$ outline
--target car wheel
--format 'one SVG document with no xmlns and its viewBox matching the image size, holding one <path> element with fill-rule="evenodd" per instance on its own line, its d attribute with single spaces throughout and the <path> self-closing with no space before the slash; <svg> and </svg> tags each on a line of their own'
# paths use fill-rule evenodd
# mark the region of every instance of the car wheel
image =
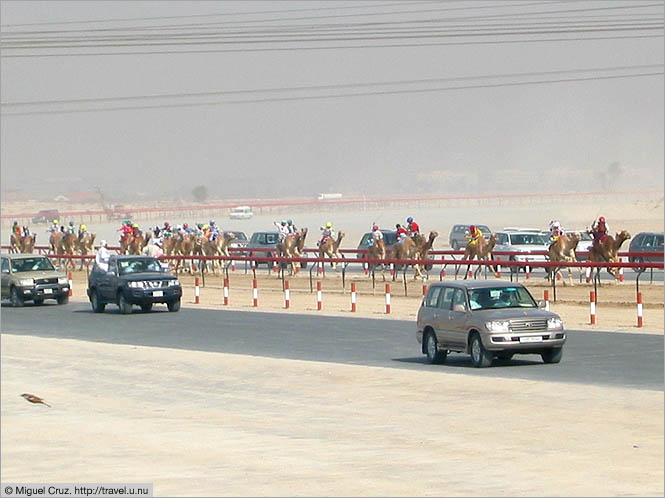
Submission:
<svg viewBox="0 0 665 498">
<path fill-rule="evenodd" d="M 121 313 L 124 314 L 131 314 L 132 312 L 132 304 L 127 301 L 123 293 L 121 291 L 118 296 L 118 305 Z"/>
<path fill-rule="evenodd" d="M 456 251 L 458 251 L 460 247 L 458 242 L 455 240 L 454 240 L 451 245 L 452 249 Z"/>
<path fill-rule="evenodd" d="M 13 307 L 22 307 L 24 304 L 24 300 L 23 296 L 19 293 L 16 287 L 12 287 L 10 294 L 10 297 L 11 303 Z"/>
<path fill-rule="evenodd" d="M 636 267 L 632 269 L 635 271 L 633 272 L 640 273 L 641 273 L 645 271 L 647 269 L 643 267 Z M 644 262 L 643 258 L 641 257 L 635 257 L 632 262 L 635 263 L 640 263 Z"/>
<path fill-rule="evenodd" d="M 153 304 L 154 303 L 145 303 L 140 305 L 141 309 L 144 312 L 149 312 L 152 310 Z"/>
<path fill-rule="evenodd" d="M 490 366 L 492 362 L 492 355 L 487 351 L 483 345 L 479 334 L 475 333 L 471 339 L 471 361 L 473 366 L 477 368 Z"/>
<path fill-rule="evenodd" d="M 43 304 L 44 303 L 44 299 L 42 298 L 35 298 L 34 300 L 33 298 L 33 303 L 38 306 Z"/>
<path fill-rule="evenodd" d="M 92 292 L 90 297 L 91 307 L 94 313 L 101 313 L 103 312 L 105 308 L 105 304 L 101 302 L 99 298 L 98 292 L 95 288 Z"/>
<path fill-rule="evenodd" d="M 167 302 L 167 307 L 169 312 L 178 312 L 180 309 L 181 305 L 181 301 L 179 298 L 178 300 Z"/>
<path fill-rule="evenodd" d="M 552 348 L 541 353 L 541 357 L 544 363 L 548 364 L 555 363 L 559 363 L 561 360 L 563 352 L 563 348 Z"/>
<path fill-rule="evenodd" d="M 69 300 L 69 298 L 68 294 L 64 294 L 57 297 L 57 303 L 60 305 L 68 304 Z"/>
<path fill-rule="evenodd" d="M 436 337 L 434 333 L 432 332 L 427 334 L 425 341 L 425 349 L 428 363 L 433 364 L 438 364 L 444 362 L 447 356 L 447 351 L 443 350 L 444 351 L 438 350 Z"/>
</svg>

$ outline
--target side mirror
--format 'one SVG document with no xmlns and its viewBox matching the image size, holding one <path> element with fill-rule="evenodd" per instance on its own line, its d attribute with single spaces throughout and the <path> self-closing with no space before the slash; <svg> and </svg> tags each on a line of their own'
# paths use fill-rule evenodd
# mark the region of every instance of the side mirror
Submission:
<svg viewBox="0 0 665 498">
<path fill-rule="evenodd" d="M 537 304 L 539 309 L 546 309 L 547 305 L 547 302 L 543 300 L 539 300 Z"/>
<path fill-rule="evenodd" d="M 457 304 L 453 305 L 453 311 L 460 312 L 466 312 L 466 308 L 465 305 L 461 304 Z"/>
</svg>

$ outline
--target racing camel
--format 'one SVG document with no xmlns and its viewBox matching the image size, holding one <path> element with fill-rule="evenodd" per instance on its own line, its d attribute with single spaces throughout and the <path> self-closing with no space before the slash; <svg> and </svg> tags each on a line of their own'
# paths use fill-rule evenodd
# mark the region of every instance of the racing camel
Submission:
<svg viewBox="0 0 665 498">
<path fill-rule="evenodd" d="M 424 238 L 418 233 L 410 237 L 406 237 L 402 240 L 394 245 L 392 251 L 391 258 L 405 260 L 420 259 L 421 250 L 425 243 Z M 422 273 L 419 265 L 415 264 L 413 266 L 415 280 L 418 276 L 422 278 Z M 403 265 L 396 265 L 396 270 L 400 270 Z M 396 280 L 397 271 L 393 275 L 393 280 Z"/>
<path fill-rule="evenodd" d="M 483 236 L 476 240 L 471 240 L 467 243 L 464 254 L 462 259 L 471 261 L 475 259 L 479 260 L 489 260 L 493 259 L 491 253 L 496 243 L 497 239 L 496 234 L 492 234 L 488 242 Z M 473 275 L 475 279 L 483 267 L 479 264 Z M 468 264 L 464 279 L 467 279 L 471 264 Z M 459 265 L 456 271 L 456 276 L 459 269 Z"/>
<path fill-rule="evenodd" d="M 32 253 L 34 252 L 34 248 L 36 241 L 36 234 L 29 234 L 25 236 L 24 236 L 22 241 L 22 245 L 21 252 L 26 253 Z"/>
<path fill-rule="evenodd" d="M 551 243 L 548 250 L 549 260 L 552 262 L 573 262 L 577 261 L 575 251 L 581 238 L 581 234 L 577 233 L 559 235 L 556 240 Z M 560 269 L 559 267 L 547 267 L 547 279 L 551 281 L 553 280 Z M 567 266 L 569 285 L 573 285 L 571 268 Z"/>
<path fill-rule="evenodd" d="M 341 241 L 345 235 L 344 231 L 339 231 L 336 240 L 331 237 L 325 237 L 323 241 L 320 242 L 319 247 L 319 256 L 322 260 L 326 256 L 330 258 L 341 258 L 340 252 L 338 252 Z M 331 262 L 332 269 L 336 269 L 338 263 Z"/>
<path fill-rule="evenodd" d="M 280 257 L 293 258 L 297 258 L 301 257 L 308 229 L 304 228 L 299 231 L 286 237 L 282 242 L 277 245 L 278 254 Z M 298 270 L 294 263 L 290 261 L 290 274 L 293 275 Z"/>
<path fill-rule="evenodd" d="M 367 255 L 368 259 L 385 260 L 386 258 L 387 251 L 384 240 L 374 237 L 372 245 L 368 246 L 367 251 Z M 370 276 L 374 274 L 375 269 L 380 265 L 382 270 L 382 278 L 385 283 L 385 263 L 369 263 L 368 268 Z"/>
<path fill-rule="evenodd" d="M 78 237 L 77 244 L 78 251 L 82 256 L 86 256 L 89 254 L 95 254 L 94 246 L 94 242 L 96 237 L 96 233 L 86 232 L 81 233 Z M 82 257 L 79 270 L 83 270 L 84 260 Z M 89 260 L 85 260 L 85 264 L 88 265 L 89 264 Z"/>
<path fill-rule="evenodd" d="M 228 249 L 229 244 L 236 236 L 231 232 L 226 232 L 222 235 L 220 235 L 213 241 L 204 239 L 202 242 L 202 251 L 205 256 L 230 256 Z M 216 260 L 211 260 L 212 273 L 215 274 L 217 265 Z M 219 261 L 220 270 L 226 267 L 230 261 L 223 262 Z M 205 262 L 207 268 L 207 261 L 206 263 Z"/>
<path fill-rule="evenodd" d="M 617 254 L 622 244 L 631 237 L 630 232 L 623 230 L 620 232 L 616 233 L 616 236 L 607 235 L 601 239 L 599 244 L 594 243 L 594 244 L 589 251 L 589 261 L 600 262 L 620 262 Z M 607 271 L 615 278 L 615 282 L 618 282 L 619 274 L 618 268 L 607 268 Z M 596 272 L 598 277 L 600 273 L 600 268 L 597 268 Z"/>
</svg>

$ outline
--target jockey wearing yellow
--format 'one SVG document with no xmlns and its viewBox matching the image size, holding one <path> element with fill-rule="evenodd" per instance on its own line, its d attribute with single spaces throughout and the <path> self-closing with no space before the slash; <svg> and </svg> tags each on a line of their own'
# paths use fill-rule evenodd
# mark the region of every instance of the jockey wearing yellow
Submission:
<svg viewBox="0 0 665 498">
<path fill-rule="evenodd" d="M 470 234 L 466 235 L 466 238 L 471 240 L 469 240 L 469 245 L 473 245 L 478 243 L 478 242 L 482 237 L 482 233 L 478 228 L 473 225 L 472 224 L 469 228 L 469 233 Z"/>
</svg>

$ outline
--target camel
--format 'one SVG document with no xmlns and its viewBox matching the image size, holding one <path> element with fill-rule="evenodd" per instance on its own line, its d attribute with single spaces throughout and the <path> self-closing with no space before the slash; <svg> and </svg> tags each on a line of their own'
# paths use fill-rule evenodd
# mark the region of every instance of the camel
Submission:
<svg viewBox="0 0 665 498">
<path fill-rule="evenodd" d="M 23 239 L 21 252 L 26 253 L 33 253 L 35 244 L 36 242 L 36 234 L 27 234 Z"/>
<path fill-rule="evenodd" d="M 204 239 L 202 242 L 202 252 L 207 256 L 219 256 L 217 255 L 229 256 L 228 246 L 235 237 L 234 233 L 227 232 L 222 235 L 220 235 L 213 241 Z M 217 264 L 215 260 L 212 260 L 211 263 L 213 275 L 215 273 Z M 220 269 L 225 267 L 227 265 L 220 262 Z"/>
<path fill-rule="evenodd" d="M 378 239 L 375 237 L 372 245 L 368 246 L 367 253 L 368 260 L 369 259 L 385 260 L 386 258 L 387 250 L 383 239 Z M 369 275 L 372 275 L 377 267 L 377 266 L 381 265 L 382 271 L 382 278 L 385 283 L 385 263 L 369 263 Z"/>
<path fill-rule="evenodd" d="M 616 233 L 616 236 L 606 235 L 598 245 L 594 241 L 594 245 L 589 249 L 589 261 L 602 262 L 619 262 L 617 254 L 622 244 L 631 237 L 630 232 L 623 230 L 620 232 Z M 618 268 L 607 268 L 607 270 L 615 279 L 615 283 L 618 279 Z M 598 276 L 600 272 L 600 268 L 599 267 L 597 271 Z"/>
<path fill-rule="evenodd" d="M 393 246 L 392 251 L 391 258 L 407 260 L 408 259 L 420 259 L 421 248 L 422 248 L 425 242 L 423 237 L 419 234 L 414 234 L 413 236 L 405 238 Z M 413 265 L 414 273 L 414 279 L 422 276 L 419 265 L 415 264 Z M 402 265 L 396 265 L 396 269 L 399 270 Z M 396 271 L 393 277 L 394 281 L 396 277 Z"/>
<path fill-rule="evenodd" d="M 340 252 L 338 252 L 341 241 L 345 235 L 344 231 L 339 231 L 336 240 L 331 237 L 326 237 L 319 245 L 319 257 L 322 259 L 324 255 L 330 258 L 341 258 Z M 338 263 L 331 262 L 332 269 L 336 269 Z"/>
<path fill-rule="evenodd" d="M 420 249 L 419 259 L 427 259 L 429 253 L 433 246 L 435 238 L 438 237 L 438 232 L 432 230 L 429 234 L 428 239 L 422 246 Z M 428 271 L 431 269 L 431 265 L 425 265 L 425 270 Z"/>
<path fill-rule="evenodd" d="M 96 233 L 92 233 L 87 231 L 79 234 L 77 242 L 78 251 L 82 256 L 86 256 L 89 254 L 95 254 L 94 245 L 94 241 L 96 237 Z M 84 259 L 81 259 L 80 270 L 82 270 L 84 263 Z M 86 260 L 86 265 L 88 264 L 88 260 Z"/>
<path fill-rule="evenodd" d="M 551 243 L 548 250 L 549 256 L 549 260 L 552 262 L 566 261 L 564 262 L 573 262 L 577 261 L 575 251 L 582 236 L 578 233 L 573 233 L 569 235 L 567 234 L 560 235 L 557 240 Z M 547 270 L 547 279 L 553 280 L 559 269 L 558 267 L 549 267 Z M 567 266 L 568 275 L 568 279 L 571 286 L 573 285 L 571 268 Z"/>
<path fill-rule="evenodd" d="M 277 244 L 278 257 L 297 258 L 301 257 L 304 246 L 305 240 L 308 230 L 307 228 L 304 228 L 299 231 L 286 237 L 282 242 Z M 291 275 L 298 271 L 296 266 L 293 262 L 289 262 Z"/>
<path fill-rule="evenodd" d="M 145 234 L 141 231 L 138 235 L 134 235 L 130 236 L 127 242 L 127 250 L 129 254 L 136 255 L 140 255 L 145 246 L 149 243 L 150 239 L 150 234 L 149 232 Z"/>
<path fill-rule="evenodd" d="M 19 253 L 23 252 L 23 248 L 24 244 L 23 238 L 16 235 L 16 234 L 12 233 L 10 236 L 10 247 L 9 252 L 12 253 Z"/>
<path fill-rule="evenodd" d="M 76 246 L 77 239 L 74 233 L 52 232 L 49 241 L 51 253 L 57 255 L 74 255 L 74 250 Z M 64 267 L 67 268 L 75 269 L 75 265 L 73 259 L 68 259 Z M 58 266 L 62 266 L 62 258 L 58 258 Z"/>
<path fill-rule="evenodd" d="M 462 260 L 489 260 L 493 259 L 491 253 L 496 243 L 497 239 L 496 234 L 492 234 L 488 242 L 483 236 L 476 240 L 471 240 L 467 243 Z M 473 274 L 476 279 L 478 274 L 481 270 L 481 265 L 480 264 Z M 471 265 L 469 264 L 466 271 L 464 279 L 467 279 L 469 271 Z"/>
</svg>

